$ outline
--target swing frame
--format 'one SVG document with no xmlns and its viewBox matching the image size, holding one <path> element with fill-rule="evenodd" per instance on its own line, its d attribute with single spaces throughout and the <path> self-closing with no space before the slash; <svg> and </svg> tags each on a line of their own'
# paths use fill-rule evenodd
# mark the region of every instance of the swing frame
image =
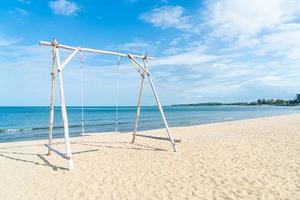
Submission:
<svg viewBox="0 0 300 200">
<path fill-rule="evenodd" d="M 135 55 L 109 51 L 87 48 L 75 47 L 59 44 L 55 38 L 51 41 L 53 42 L 40 41 L 39 45 L 52 47 L 52 61 L 51 80 L 50 109 L 49 120 L 48 141 L 48 145 L 44 145 L 48 148 L 48 155 L 50 156 L 52 151 L 68 161 L 68 171 L 72 170 L 74 166 L 72 155 L 71 145 L 69 133 L 69 128 L 68 117 L 66 107 L 62 72 L 64 67 L 68 64 L 77 53 L 88 52 L 92 53 L 109 55 L 121 57 L 127 57 L 132 64 L 135 68 L 141 77 L 141 82 L 139 95 L 136 113 L 132 139 L 132 143 L 134 143 L 137 136 L 141 136 L 137 132 L 143 93 L 144 89 L 144 81 L 146 76 L 150 84 L 152 91 L 156 101 L 157 106 L 159 110 L 168 136 L 168 140 L 171 142 L 174 152 L 176 152 L 176 144 L 170 131 L 162 106 L 160 102 L 149 71 L 148 64 L 148 60 L 155 58 L 147 55 Z M 54 116 L 54 92 L 55 85 L 56 69 L 59 83 L 61 109 L 62 121 L 63 119 L 64 134 L 65 154 L 60 152 L 52 147 L 53 132 Z M 74 51 L 61 63 L 59 49 L 64 49 Z M 141 65 L 137 59 L 141 59 L 142 63 Z"/>
</svg>

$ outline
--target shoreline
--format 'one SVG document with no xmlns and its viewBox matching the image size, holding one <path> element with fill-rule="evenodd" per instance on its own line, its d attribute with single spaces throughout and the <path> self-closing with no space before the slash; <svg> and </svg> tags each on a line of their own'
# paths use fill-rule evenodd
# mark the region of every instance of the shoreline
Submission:
<svg viewBox="0 0 300 200">
<path fill-rule="evenodd" d="M 200 124 L 195 124 L 179 126 L 169 126 L 170 129 L 182 128 L 186 128 L 191 127 L 191 128 L 195 127 L 208 125 L 215 124 L 217 125 L 218 124 L 234 122 L 245 121 L 251 120 L 268 118 L 284 116 L 297 115 L 299 115 L 300 113 L 300 112 L 298 113 L 281 114 L 277 114 L 270 116 L 258 117 L 239 119 L 232 119 L 221 121 L 216 121 L 208 122 Z M 132 134 L 132 132 L 126 132 L 114 133 L 111 131 L 107 132 L 96 132 L 86 133 L 92 135 L 80 136 L 70 136 L 71 140 L 73 137 L 74 139 L 83 137 L 96 136 L 108 135 L 123 134 Z M 39 139 L 30 139 L 26 140 L 14 141 L 0 142 L 0 146 L 1 144 L 10 143 L 14 143 L 21 142 L 19 143 L 25 142 L 44 141 L 46 141 L 47 143 L 48 139 L 46 138 L 42 138 L 44 139 L 37 138 Z M 138 133 L 146 132 L 151 131 L 163 131 L 165 130 L 164 126 L 163 128 L 161 128 L 142 130 L 138 131 Z M 63 137 L 58 137 L 60 138 L 53 138 L 53 140 L 63 140 Z M 27 131 L 30 132 L 30 131 L 31 130 Z"/>
</svg>

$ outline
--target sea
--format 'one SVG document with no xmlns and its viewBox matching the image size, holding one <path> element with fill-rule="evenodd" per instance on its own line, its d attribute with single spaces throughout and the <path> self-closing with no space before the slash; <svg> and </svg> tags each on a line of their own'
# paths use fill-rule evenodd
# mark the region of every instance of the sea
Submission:
<svg viewBox="0 0 300 200">
<path fill-rule="evenodd" d="M 188 126 L 227 121 L 264 117 L 288 114 L 296 113 L 300 113 L 300 107 L 296 106 L 291 107 L 287 106 L 165 106 L 164 109 L 167 120 L 170 127 Z M 8 142 L 30 140 L 44 139 L 48 137 L 49 117 L 49 107 L 0 107 L 0 142 Z M 133 131 L 136 107 L 130 106 L 120 106 L 117 113 L 115 107 L 88 106 L 83 108 L 84 120 L 84 131 L 87 133 L 94 133 L 103 134 L 109 132 L 119 131 L 120 133 Z M 163 128 L 164 125 L 157 107 L 153 106 L 144 106 L 141 110 L 138 130 L 147 130 Z M 82 111 L 81 107 L 68 107 L 67 110 L 70 132 L 70 137 L 79 136 L 82 130 L 81 123 L 82 115 Z M 55 113 L 53 135 L 54 139 L 63 137 L 63 125 L 59 106 L 54 108 Z M 116 120 L 118 125 L 116 126 Z"/>
</svg>

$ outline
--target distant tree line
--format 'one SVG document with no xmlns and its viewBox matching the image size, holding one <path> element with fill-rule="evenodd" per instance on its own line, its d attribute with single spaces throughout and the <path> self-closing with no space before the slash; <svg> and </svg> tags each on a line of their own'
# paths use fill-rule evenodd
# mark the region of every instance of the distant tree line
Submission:
<svg viewBox="0 0 300 200">
<path fill-rule="evenodd" d="M 297 94 L 295 99 L 291 100 L 277 99 L 258 99 L 257 101 L 251 102 L 244 102 L 226 103 L 213 102 L 201 103 L 188 104 L 184 104 L 172 105 L 175 106 L 214 106 L 227 105 L 246 106 L 252 106 L 263 105 L 267 105 L 286 106 L 292 106 L 299 105 L 300 103 L 300 94 Z"/>
<path fill-rule="evenodd" d="M 286 106 L 291 105 L 298 105 L 300 102 L 299 100 L 295 99 L 291 100 L 277 99 L 258 99 L 256 103 L 258 105 L 283 105 L 281 106 L 288 105 Z"/>
</svg>

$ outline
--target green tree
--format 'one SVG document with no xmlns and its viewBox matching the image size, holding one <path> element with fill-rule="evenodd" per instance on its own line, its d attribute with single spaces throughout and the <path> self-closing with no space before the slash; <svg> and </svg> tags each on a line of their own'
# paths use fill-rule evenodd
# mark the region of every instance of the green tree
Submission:
<svg viewBox="0 0 300 200">
<path fill-rule="evenodd" d="M 262 105 L 262 100 L 260 99 L 258 99 L 257 102 L 258 105 Z"/>
</svg>

